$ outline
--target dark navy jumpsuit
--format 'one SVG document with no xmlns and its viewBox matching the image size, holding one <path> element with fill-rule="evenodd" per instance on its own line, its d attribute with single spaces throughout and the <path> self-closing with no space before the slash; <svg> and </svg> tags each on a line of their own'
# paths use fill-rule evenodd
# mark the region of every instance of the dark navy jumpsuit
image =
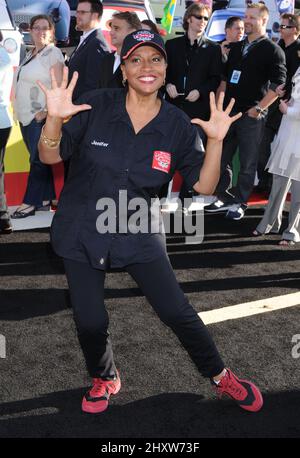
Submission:
<svg viewBox="0 0 300 458">
<path fill-rule="evenodd" d="M 78 114 L 64 125 L 60 154 L 63 160 L 71 159 L 69 175 L 60 198 L 59 205 L 52 224 L 51 237 L 55 252 L 63 257 L 80 345 L 83 351 L 89 373 L 92 377 L 111 378 L 116 372 L 108 329 L 109 318 L 104 303 L 104 288 L 105 272 L 107 268 L 123 268 L 132 276 L 161 320 L 172 329 L 204 377 L 212 377 L 222 372 L 224 365 L 209 332 L 179 287 L 166 252 L 165 236 L 161 224 L 154 224 L 156 230 L 136 233 L 125 228 L 123 215 L 126 204 L 136 198 L 142 199 L 150 207 L 151 199 L 155 199 L 160 189 L 172 179 L 174 172 L 178 170 L 191 187 L 198 181 L 204 155 L 203 146 L 196 128 L 182 111 L 163 100 L 158 115 L 136 134 L 125 106 L 126 91 L 122 89 L 95 90 L 82 96 L 76 103 L 89 103 L 93 108 Z M 115 205 L 116 230 L 101 233 L 100 220 L 107 208 L 101 204 L 102 199 L 110 199 Z M 152 217 L 150 210 L 144 215 L 148 223 Z M 129 210 L 126 223 L 131 215 Z"/>
</svg>

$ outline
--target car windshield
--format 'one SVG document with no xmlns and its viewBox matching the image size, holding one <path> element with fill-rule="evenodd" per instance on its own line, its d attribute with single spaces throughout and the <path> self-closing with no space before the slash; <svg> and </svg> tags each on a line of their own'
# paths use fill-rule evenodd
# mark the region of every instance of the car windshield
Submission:
<svg viewBox="0 0 300 458">
<path fill-rule="evenodd" d="M 246 6 L 246 1 L 244 0 L 230 0 L 229 4 L 228 5 L 229 8 L 245 8 Z"/>
<path fill-rule="evenodd" d="M 3 30 L 14 30 L 14 26 L 13 25 L 7 8 L 6 1 L 4 0 L 0 0 L 0 29 Z"/>
</svg>

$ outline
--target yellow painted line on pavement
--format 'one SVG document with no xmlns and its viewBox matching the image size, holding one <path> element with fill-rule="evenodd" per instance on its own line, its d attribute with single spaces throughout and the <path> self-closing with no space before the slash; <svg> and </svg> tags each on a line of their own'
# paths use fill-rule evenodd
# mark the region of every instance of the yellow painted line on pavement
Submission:
<svg viewBox="0 0 300 458">
<path fill-rule="evenodd" d="M 206 325 L 230 320 L 237 319 L 278 310 L 296 306 L 300 304 L 300 292 L 298 292 L 289 294 L 245 303 L 202 312 L 198 314 L 202 320 Z"/>
</svg>

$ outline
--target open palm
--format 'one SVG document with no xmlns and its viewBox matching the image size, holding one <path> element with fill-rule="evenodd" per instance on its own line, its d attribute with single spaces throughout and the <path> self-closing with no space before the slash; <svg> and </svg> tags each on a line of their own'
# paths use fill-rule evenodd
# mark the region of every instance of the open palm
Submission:
<svg viewBox="0 0 300 458">
<path fill-rule="evenodd" d="M 215 95 L 212 91 L 210 94 L 210 107 L 211 113 L 209 121 L 204 121 L 197 118 L 192 120 L 191 122 L 200 126 L 204 131 L 208 138 L 220 141 L 222 141 L 226 135 L 232 123 L 241 117 L 243 113 L 237 113 L 239 114 L 230 117 L 230 113 L 234 105 L 235 101 L 233 98 L 228 105 L 225 110 L 223 110 L 224 92 L 221 92 L 218 100 L 217 105 L 215 99 Z"/>
<path fill-rule="evenodd" d="M 51 116 L 61 118 L 66 118 L 74 115 L 81 111 L 87 110 L 91 109 L 91 106 L 86 104 L 78 105 L 74 105 L 72 101 L 72 96 L 78 77 L 78 73 L 75 71 L 70 82 L 68 86 L 68 68 L 64 66 L 63 73 L 63 78 L 60 86 L 58 85 L 53 69 L 50 70 L 51 80 L 51 89 L 49 89 L 45 86 L 38 80 L 37 83 L 46 96 L 46 100 L 48 115 Z"/>
</svg>

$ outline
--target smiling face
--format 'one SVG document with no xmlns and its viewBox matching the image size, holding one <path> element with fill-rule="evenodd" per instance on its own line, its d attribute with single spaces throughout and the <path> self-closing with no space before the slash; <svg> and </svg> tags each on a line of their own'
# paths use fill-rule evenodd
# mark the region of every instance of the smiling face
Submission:
<svg viewBox="0 0 300 458">
<path fill-rule="evenodd" d="M 192 16 L 187 19 L 188 25 L 188 30 L 198 35 L 198 34 L 202 34 L 204 32 L 208 22 L 209 18 L 209 11 L 205 9 L 202 9 L 198 11 L 200 12 L 195 12 Z"/>
<path fill-rule="evenodd" d="M 45 19 L 37 19 L 32 25 L 30 32 L 34 45 L 39 47 L 44 46 L 49 44 L 53 41 L 54 35 L 54 31 L 47 20 Z"/>
<path fill-rule="evenodd" d="M 144 45 L 137 48 L 122 64 L 122 70 L 123 76 L 128 82 L 129 89 L 133 90 L 140 95 L 149 95 L 155 93 L 164 83 L 167 64 L 162 54 L 155 48 L 151 46 Z"/>
</svg>

